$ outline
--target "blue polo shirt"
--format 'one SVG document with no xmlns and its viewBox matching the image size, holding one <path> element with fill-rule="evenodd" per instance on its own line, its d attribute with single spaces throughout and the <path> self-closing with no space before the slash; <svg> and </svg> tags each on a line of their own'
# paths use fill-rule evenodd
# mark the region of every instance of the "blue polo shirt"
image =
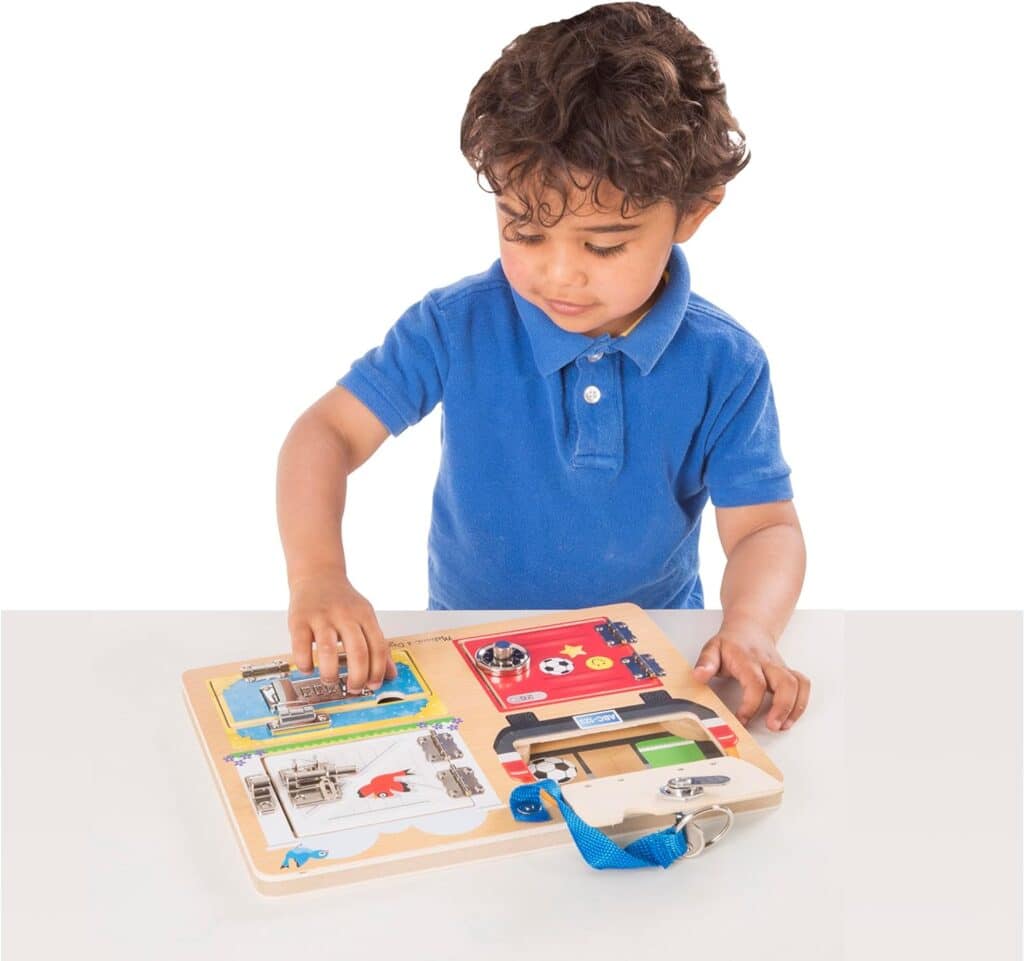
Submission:
<svg viewBox="0 0 1024 961">
<path fill-rule="evenodd" d="M 708 498 L 720 508 L 791 499 L 790 471 L 780 452 L 778 424 L 766 358 L 758 342 L 728 315 L 690 290 L 690 273 L 681 246 L 674 245 L 667 265 L 668 279 L 652 308 L 626 337 L 593 337 L 564 331 L 510 287 L 498 259 L 486 271 L 430 291 L 399 318 L 379 346 L 362 356 L 338 382 L 361 400 L 395 436 L 420 420 L 442 401 L 441 454 L 428 541 L 429 608 L 434 609 L 571 609 L 625 601 L 650 609 L 703 607 L 703 594 L 697 567 L 700 518 Z"/>
</svg>

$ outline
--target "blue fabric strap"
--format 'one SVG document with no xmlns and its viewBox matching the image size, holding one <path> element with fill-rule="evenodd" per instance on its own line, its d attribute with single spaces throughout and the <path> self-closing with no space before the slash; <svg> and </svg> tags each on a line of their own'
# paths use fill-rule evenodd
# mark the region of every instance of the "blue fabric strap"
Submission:
<svg viewBox="0 0 1024 961">
<path fill-rule="evenodd" d="M 518 786 L 512 791 L 509 802 L 514 819 L 521 821 L 545 821 L 551 819 L 540 798 L 542 790 L 557 803 L 577 847 L 588 864 L 597 869 L 617 868 L 621 869 L 654 866 L 668 867 L 687 852 L 687 841 L 685 832 L 669 828 L 639 838 L 623 848 L 602 832 L 583 821 L 563 798 L 560 786 L 550 778 L 538 782 Z"/>
</svg>

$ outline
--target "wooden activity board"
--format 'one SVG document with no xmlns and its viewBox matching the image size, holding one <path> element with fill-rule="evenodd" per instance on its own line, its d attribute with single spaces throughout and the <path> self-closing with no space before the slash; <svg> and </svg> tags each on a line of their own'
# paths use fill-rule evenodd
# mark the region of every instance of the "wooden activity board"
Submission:
<svg viewBox="0 0 1024 961">
<path fill-rule="evenodd" d="M 586 822 L 618 838 L 670 825 L 686 814 L 716 807 L 728 814 L 774 807 L 782 798 L 782 775 L 708 686 L 694 682 L 690 668 L 649 617 L 634 604 L 619 604 L 390 639 L 398 676 L 375 692 L 347 690 L 344 658 L 337 684 L 297 671 L 285 655 L 191 670 L 182 675 L 186 701 L 258 890 L 272 895 L 572 843 L 557 807 L 546 822 L 516 820 L 508 803 L 517 785 L 550 778 L 561 786 L 563 797 Z"/>
</svg>

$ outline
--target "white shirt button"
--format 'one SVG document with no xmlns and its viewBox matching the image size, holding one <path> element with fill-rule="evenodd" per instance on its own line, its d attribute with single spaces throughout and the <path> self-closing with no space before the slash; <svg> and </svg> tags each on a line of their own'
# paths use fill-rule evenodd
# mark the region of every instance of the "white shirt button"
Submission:
<svg viewBox="0 0 1024 961">
<path fill-rule="evenodd" d="M 592 385 L 586 387 L 583 393 L 584 400 L 590 404 L 595 404 L 601 399 L 601 392 L 596 386 Z"/>
<path fill-rule="evenodd" d="M 598 362 L 604 356 L 603 352 L 596 352 L 587 356 L 588 361 L 592 363 Z"/>
</svg>

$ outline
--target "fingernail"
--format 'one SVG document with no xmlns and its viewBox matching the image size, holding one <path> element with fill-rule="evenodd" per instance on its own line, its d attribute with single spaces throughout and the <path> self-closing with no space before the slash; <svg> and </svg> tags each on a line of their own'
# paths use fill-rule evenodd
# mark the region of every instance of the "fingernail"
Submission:
<svg viewBox="0 0 1024 961">
<path fill-rule="evenodd" d="M 784 730 L 788 730 L 792 726 L 792 722 L 790 721 L 786 721 L 788 722 L 785 722 L 782 729 Z"/>
<path fill-rule="evenodd" d="M 381 685 L 380 682 L 370 682 L 366 685 L 370 690 L 375 691 L 379 689 Z"/>
</svg>

